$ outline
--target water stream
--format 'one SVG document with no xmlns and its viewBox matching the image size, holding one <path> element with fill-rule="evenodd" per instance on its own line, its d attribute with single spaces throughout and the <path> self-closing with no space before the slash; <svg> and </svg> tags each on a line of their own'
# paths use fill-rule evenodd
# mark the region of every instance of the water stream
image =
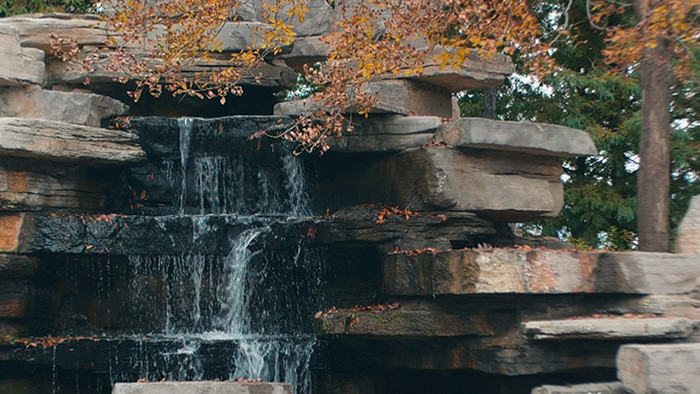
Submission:
<svg viewBox="0 0 700 394">
<path fill-rule="evenodd" d="M 309 251 L 301 239 L 284 239 L 285 235 L 276 233 L 275 224 L 286 223 L 310 215 L 304 172 L 300 161 L 289 153 L 280 152 L 276 155 L 274 168 L 251 165 L 251 159 L 242 153 L 225 154 L 189 151 L 196 132 L 193 119 L 179 119 L 179 161 L 163 164 L 173 185 L 179 185 L 177 213 L 192 219 L 194 226 L 192 245 L 199 245 L 197 238 L 210 231 L 222 231 L 207 224 L 213 215 L 225 220 L 230 248 L 227 255 L 211 254 L 206 247 L 196 246 L 178 256 L 128 256 L 131 273 L 130 291 L 142 304 L 144 319 L 155 328 L 147 336 L 137 338 L 131 368 L 138 370 L 139 378 L 150 380 L 197 380 L 213 378 L 250 379 L 293 383 L 297 393 L 310 392 L 309 362 L 315 341 L 311 324 L 318 278 L 314 272 L 320 264 L 319 251 Z M 134 378 L 115 374 L 112 382 Z"/>
</svg>

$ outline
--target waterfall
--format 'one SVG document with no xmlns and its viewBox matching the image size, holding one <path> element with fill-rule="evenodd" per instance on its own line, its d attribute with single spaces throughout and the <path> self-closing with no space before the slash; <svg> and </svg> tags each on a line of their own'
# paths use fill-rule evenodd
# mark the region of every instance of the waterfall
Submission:
<svg viewBox="0 0 700 394">
<path fill-rule="evenodd" d="M 196 380 L 218 378 L 240 378 L 293 383 L 296 393 L 310 393 L 309 363 L 315 341 L 311 324 L 318 282 L 314 272 L 320 264 L 319 254 L 308 251 L 299 235 L 287 239 L 276 231 L 277 226 L 311 214 L 302 162 L 290 153 L 252 153 L 191 150 L 197 145 L 192 119 L 179 119 L 179 160 L 163 163 L 167 178 L 177 192 L 177 215 L 163 221 L 181 217 L 192 221 L 192 249 L 175 256 L 129 256 L 131 295 L 142 302 L 135 312 L 143 316 L 144 326 L 151 327 L 150 339 L 138 338 L 137 364 L 132 367 L 140 377 L 149 380 Z M 221 231 L 230 251 L 223 256 L 214 253 L 198 240 L 213 231 Z M 218 346 L 225 350 L 215 362 L 217 372 L 213 372 L 209 359 Z M 113 381 L 127 378 L 124 376 L 113 376 Z M 168 231 L 166 226 L 160 224 L 159 231 Z M 177 237 L 170 236 L 175 245 Z"/>
<path fill-rule="evenodd" d="M 186 201 L 187 182 L 187 175 L 186 173 L 189 156 L 189 152 L 193 123 L 193 119 L 189 118 L 178 118 L 179 134 L 180 167 L 181 171 L 181 183 L 179 199 L 179 208 L 180 214 L 184 214 L 184 209 Z"/>
</svg>

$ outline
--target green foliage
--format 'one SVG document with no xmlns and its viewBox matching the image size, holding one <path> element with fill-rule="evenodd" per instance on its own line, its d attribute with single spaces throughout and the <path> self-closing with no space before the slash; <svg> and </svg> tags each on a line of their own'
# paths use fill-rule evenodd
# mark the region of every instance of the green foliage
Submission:
<svg viewBox="0 0 700 394">
<path fill-rule="evenodd" d="M 58 12 L 83 13 L 92 12 L 94 8 L 91 0 L 0 0 L 0 17 L 4 17 L 22 14 L 35 13 Z"/>
<path fill-rule="evenodd" d="M 500 118 L 506 120 L 527 120 L 561 125 L 584 130 L 590 134 L 599 151 L 598 156 L 567 161 L 564 166 L 565 203 L 562 213 L 556 218 L 525 225 L 524 230 L 567 239 L 580 248 L 604 248 L 619 250 L 635 248 L 636 235 L 636 173 L 638 165 L 638 149 L 641 126 L 641 91 L 637 75 L 611 74 L 603 63 L 601 51 L 606 47 L 601 34 L 586 23 L 572 27 L 573 36 L 557 45 L 556 59 L 563 71 L 549 76 L 539 85 L 522 70 L 499 89 L 497 109 Z M 700 192 L 699 168 L 700 140 L 700 102 L 695 81 L 686 81 L 675 86 L 672 113 L 674 122 L 672 129 L 671 222 L 673 230 L 678 226 L 686 210 L 690 197 Z M 471 92 L 459 100 L 463 116 L 480 116 L 482 92 Z M 576 14 L 585 12 L 583 1 L 575 1 L 571 20 L 580 20 Z"/>
</svg>

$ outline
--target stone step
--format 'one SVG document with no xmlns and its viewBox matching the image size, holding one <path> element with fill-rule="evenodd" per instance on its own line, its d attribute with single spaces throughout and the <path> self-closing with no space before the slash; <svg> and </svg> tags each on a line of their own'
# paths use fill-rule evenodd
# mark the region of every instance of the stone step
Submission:
<svg viewBox="0 0 700 394">
<path fill-rule="evenodd" d="M 0 118 L 0 155 L 14 157 L 18 157 L 60 162 L 77 162 L 95 164 L 132 164 L 145 161 L 146 155 L 138 144 L 136 135 L 117 130 L 111 130 L 40 119 Z"/>
<path fill-rule="evenodd" d="M 685 343 L 683 344 L 656 344 L 652 345 L 632 344 L 620 347 L 617 357 L 617 375 L 623 385 L 629 392 L 637 394 L 656 393 L 679 393 L 696 394 L 700 393 L 700 343 Z"/>
<path fill-rule="evenodd" d="M 531 394 L 628 394 L 620 382 L 608 382 L 606 383 L 589 383 L 563 386 L 545 385 L 537 387 L 532 390 Z"/>
<path fill-rule="evenodd" d="M 383 289 L 386 294 L 405 295 L 521 294 L 610 293 L 643 294 L 683 294 L 692 291 L 700 272 L 697 256 L 659 253 L 630 252 L 626 253 L 503 249 L 469 249 L 417 254 L 393 254 L 383 257 Z"/>
<path fill-rule="evenodd" d="M 197 382 L 149 382 L 127 383 L 116 383 L 113 388 L 112 394 L 171 394 L 175 393 L 180 394 L 293 394 L 293 385 L 286 383 L 252 382 L 231 382 L 209 381 L 199 381 Z"/>
<path fill-rule="evenodd" d="M 407 302 L 403 304 L 376 305 L 371 306 L 337 309 L 319 312 L 315 318 L 314 323 L 317 335 L 322 336 L 336 335 L 390 337 L 394 338 L 429 337 L 484 336 L 491 336 L 500 334 L 515 324 L 515 314 L 501 311 L 480 312 L 475 309 L 471 310 L 445 310 L 432 303 L 422 302 Z"/>
<path fill-rule="evenodd" d="M 562 320 L 532 321 L 523 323 L 521 327 L 524 333 L 536 340 L 557 340 L 580 339 L 607 340 L 629 340 L 633 339 L 648 340 L 667 340 L 690 337 L 700 326 L 700 320 L 695 320 L 680 318 L 658 317 L 626 318 L 622 317 L 596 318 L 579 318 Z"/>
</svg>

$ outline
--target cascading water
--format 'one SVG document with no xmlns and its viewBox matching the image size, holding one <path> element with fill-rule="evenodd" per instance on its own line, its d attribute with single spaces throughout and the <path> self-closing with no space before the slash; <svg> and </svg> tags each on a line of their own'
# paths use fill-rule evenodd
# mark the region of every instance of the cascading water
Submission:
<svg viewBox="0 0 700 394">
<path fill-rule="evenodd" d="M 254 379 L 292 383 L 298 393 L 310 392 L 310 377 L 308 366 L 315 341 L 311 323 L 318 277 L 314 272 L 320 261 L 318 251 L 308 250 L 302 240 L 279 234 L 275 228 L 310 214 L 303 170 L 298 159 L 289 153 L 280 153 L 264 160 L 264 166 L 258 166 L 244 153 L 211 153 L 189 150 L 196 136 L 195 119 L 179 119 L 179 160 L 162 162 L 171 183 L 179 186 L 176 216 L 162 217 L 163 222 L 182 217 L 193 221 L 193 247 L 178 256 L 130 256 L 131 278 L 130 288 L 134 298 L 149 305 L 143 307 L 144 320 L 154 327 L 146 339 L 138 338 L 138 365 L 132 365 L 140 378 L 151 380 L 196 380 L 217 378 Z M 224 255 L 212 253 L 206 245 L 200 245 L 199 237 L 213 231 L 225 232 L 230 251 Z M 229 358 L 208 361 L 217 346 Z M 128 376 L 112 376 L 113 381 L 133 379 L 133 373 Z"/>
</svg>

